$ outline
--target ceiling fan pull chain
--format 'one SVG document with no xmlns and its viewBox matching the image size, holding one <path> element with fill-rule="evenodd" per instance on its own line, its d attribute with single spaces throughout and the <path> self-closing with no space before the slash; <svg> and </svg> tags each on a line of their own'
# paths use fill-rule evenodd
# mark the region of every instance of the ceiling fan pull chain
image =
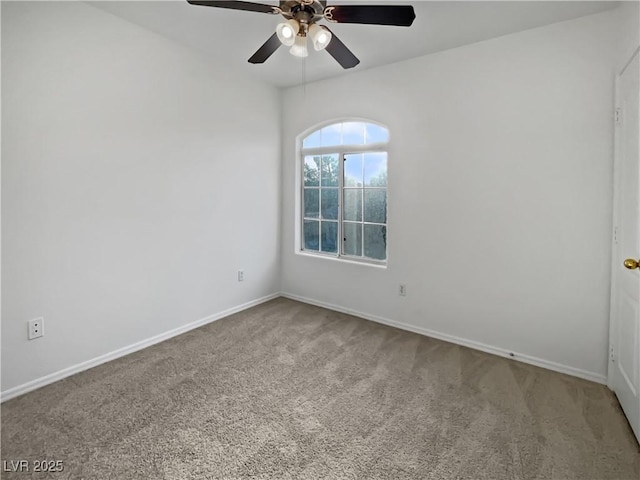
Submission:
<svg viewBox="0 0 640 480">
<path fill-rule="evenodd" d="M 303 98 L 303 102 L 306 101 L 306 58 L 302 58 L 302 80 Z"/>
</svg>

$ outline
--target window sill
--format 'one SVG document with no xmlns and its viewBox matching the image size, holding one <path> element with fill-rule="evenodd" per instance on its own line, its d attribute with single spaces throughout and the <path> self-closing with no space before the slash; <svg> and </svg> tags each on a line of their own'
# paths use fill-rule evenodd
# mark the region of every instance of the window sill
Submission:
<svg viewBox="0 0 640 480">
<path fill-rule="evenodd" d="M 338 257 L 328 254 L 327 255 L 318 253 L 308 253 L 302 250 L 297 250 L 294 254 L 306 257 L 324 260 L 327 260 L 344 264 L 359 265 L 357 266 L 371 267 L 379 269 L 387 269 L 387 263 L 375 263 L 364 260 L 359 260 L 353 259 L 346 257 Z"/>
</svg>

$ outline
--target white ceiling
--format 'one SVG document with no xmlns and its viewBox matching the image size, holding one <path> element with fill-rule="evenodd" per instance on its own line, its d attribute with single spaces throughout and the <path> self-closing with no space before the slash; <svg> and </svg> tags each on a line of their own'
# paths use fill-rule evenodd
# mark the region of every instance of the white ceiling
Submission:
<svg viewBox="0 0 640 480">
<path fill-rule="evenodd" d="M 363 1 L 328 1 L 328 5 L 347 4 L 412 4 L 416 12 L 416 19 L 412 27 L 400 27 L 345 24 L 331 24 L 331 29 L 352 51 L 362 61 L 356 68 L 345 71 L 326 51 L 316 52 L 311 49 L 309 57 L 304 60 L 291 56 L 286 47 L 279 48 L 263 65 L 251 65 L 246 61 L 272 34 L 283 17 L 252 12 L 189 5 L 186 1 L 92 1 L 90 4 L 203 53 L 224 68 L 237 68 L 278 87 L 285 87 L 322 79 L 396 62 L 524 30 L 600 12 L 616 7 L 619 2 L 603 1 L 420 1 L 413 0 Z M 277 6 L 278 0 L 264 0 L 258 2 Z"/>
</svg>

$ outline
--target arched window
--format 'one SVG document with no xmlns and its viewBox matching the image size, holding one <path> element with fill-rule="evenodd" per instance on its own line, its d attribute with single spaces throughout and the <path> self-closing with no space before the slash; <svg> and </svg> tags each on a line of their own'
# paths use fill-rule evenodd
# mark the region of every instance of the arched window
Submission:
<svg viewBox="0 0 640 480">
<path fill-rule="evenodd" d="M 372 123 L 360 121 L 347 121 L 329 125 L 314 131 L 303 138 L 301 152 L 302 172 L 300 248 L 306 253 L 313 253 L 376 263 L 386 263 L 387 253 L 387 173 L 389 132 L 385 127 Z"/>
</svg>

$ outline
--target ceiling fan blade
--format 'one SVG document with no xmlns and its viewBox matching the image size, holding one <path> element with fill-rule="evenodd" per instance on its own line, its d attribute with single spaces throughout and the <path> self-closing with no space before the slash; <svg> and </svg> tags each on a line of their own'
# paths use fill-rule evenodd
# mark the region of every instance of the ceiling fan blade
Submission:
<svg viewBox="0 0 640 480">
<path fill-rule="evenodd" d="M 219 1 L 197 0 L 187 0 L 188 3 L 192 5 L 214 7 L 231 9 L 273 14 L 277 13 L 273 6 L 264 4 L 240 1 Z"/>
<path fill-rule="evenodd" d="M 407 26 L 411 26 L 416 16 L 412 6 L 402 5 L 339 5 L 325 8 L 324 13 L 327 20 L 339 23 L 373 24 L 380 25 Z"/>
<path fill-rule="evenodd" d="M 332 31 L 332 36 L 331 40 L 325 49 L 344 69 L 352 68 L 359 64 L 360 60 L 343 44 Z"/>
<path fill-rule="evenodd" d="M 276 33 L 274 33 L 254 54 L 248 61 L 253 64 L 259 64 L 263 63 L 281 46 L 281 42 L 278 38 Z"/>
</svg>

